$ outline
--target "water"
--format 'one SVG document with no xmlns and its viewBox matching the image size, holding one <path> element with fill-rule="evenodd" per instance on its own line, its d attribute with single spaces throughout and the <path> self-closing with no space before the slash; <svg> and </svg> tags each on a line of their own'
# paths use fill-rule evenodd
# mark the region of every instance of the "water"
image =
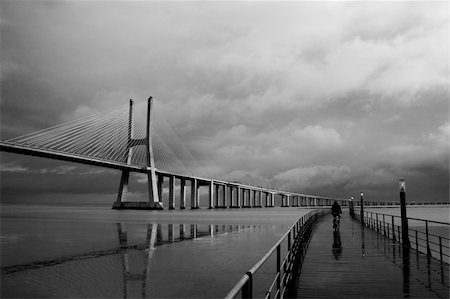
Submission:
<svg viewBox="0 0 450 299">
<path fill-rule="evenodd" d="M 428 235 L 425 221 L 408 219 L 409 239 L 413 248 L 421 252 L 426 253 L 429 247 L 431 256 L 440 260 L 441 258 L 448 263 L 450 260 L 450 226 L 447 224 L 450 223 L 450 208 L 448 205 L 432 206 L 427 207 L 407 206 L 407 217 L 410 218 L 428 220 Z M 400 207 L 392 207 L 390 208 L 367 208 L 365 211 L 388 215 L 401 216 Z M 401 220 L 399 217 L 394 217 L 394 223 L 397 229 L 392 233 L 392 227 L 387 226 L 386 234 L 390 236 L 394 233 L 397 239 L 401 236 L 400 232 Z M 392 223 L 392 217 L 385 216 L 384 221 L 391 226 Z M 381 223 L 383 219 L 380 215 L 378 218 Z"/>
<path fill-rule="evenodd" d="M 261 258 L 298 218 L 310 211 L 309 209 L 291 208 L 272 208 L 252 209 L 148 211 L 114 210 L 107 207 L 44 206 L 40 205 L 1 205 L 1 297 L 91 297 L 176 298 L 180 297 L 211 298 L 224 297 L 246 271 Z"/>
<path fill-rule="evenodd" d="M 450 206 L 446 205 L 440 206 L 430 206 L 426 207 L 420 206 L 407 206 L 407 217 L 411 218 L 415 218 L 449 223 L 450 221 Z M 392 215 L 396 216 L 400 216 L 400 206 L 391 207 L 387 208 L 386 207 L 378 208 L 371 207 L 369 208 L 365 208 L 365 211 L 370 211 L 378 213 Z"/>
<path fill-rule="evenodd" d="M 247 270 L 259 260 L 299 217 L 311 210 L 302 208 L 218 209 L 147 211 L 113 210 L 109 207 L 89 206 L 0 205 L 1 218 L 0 251 L 2 272 L 1 281 L 1 297 L 38 297 L 61 298 L 65 297 L 114 298 L 124 297 L 143 298 L 216 298 L 225 296 Z M 448 214 L 448 208 L 415 208 L 408 208 L 408 216 L 442 221 Z M 399 215 L 399 208 L 374 209 L 375 212 Z"/>
</svg>

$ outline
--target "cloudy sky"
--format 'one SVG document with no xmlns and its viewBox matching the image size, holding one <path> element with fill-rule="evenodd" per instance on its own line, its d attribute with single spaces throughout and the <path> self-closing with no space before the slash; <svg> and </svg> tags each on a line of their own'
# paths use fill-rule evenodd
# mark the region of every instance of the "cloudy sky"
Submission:
<svg viewBox="0 0 450 299">
<path fill-rule="evenodd" d="M 449 201 L 449 2 L 181 2 L 1 1 L 1 140 L 42 129 L 127 102 L 130 97 L 140 102 L 152 95 L 156 101 L 155 112 L 166 121 L 200 165 L 194 171 L 199 175 L 290 191 L 344 198 L 365 192 L 366 198 L 376 200 L 398 200 L 398 178 L 406 178 L 408 200 Z M 68 163 L 1 153 L 2 201 L 40 202 L 51 198 L 77 200 L 93 198 L 113 202 L 120 178 L 119 172 Z M 138 176 L 136 190 L 140 189 Z"/>
</svg>

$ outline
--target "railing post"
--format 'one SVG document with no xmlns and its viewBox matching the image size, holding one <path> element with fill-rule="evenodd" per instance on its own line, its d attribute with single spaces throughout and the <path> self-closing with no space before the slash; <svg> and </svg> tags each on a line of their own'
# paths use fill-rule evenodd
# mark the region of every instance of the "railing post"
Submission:
<svg viewBox="0 0 450 299">
<path fill-rule="evenodd" d="M 415 237 L 416 247 L 416 252 L 418 253 L 419 252 L 418 239 L 418 232 L 416 229 L 415 233 Z"/>
<path fill-rule="evenodd" d="M 444 283 L 444 272 L 443 261 L 442 244 L 442 238 L 443 237 L 439 236 L 439 243 L 440 259 L 440 266 L 441 278 L 441 282 Z"/>
<path fill-rule="evenodd" d="M 392 238 L 395 244 L 396 241 L 395 234 L 394 218 L 394 216 L 390 216 L 393 218 L 391 218 L 392 222 Z"/>
<path fill-rule="evenodd" d="M 246 298 L 245 299 L 249 298 L 253 298 L 252 290 L 253 286 L 253 275 L 251 272 L 247 272 L 246 274 L 249 278 L 247 282 L 245 284 L 242 290 L 242 298 Z"/>
<path fill-rule="evenodd" d="M 281 250 L 280 243 L 277 247 L 277 261 L 276 265 L 277 269 L 277 291 L 280 297 L 281 285 Z"/>
<path fill-rule="evenodd" d="M 431 256 L 431 250 L 429 244 L 429 234 L 428 225 L 428 221 L 425 221 L 426 227 L 426 238 L 427 254 L 429 256 Z"/>
<path fill-rule="evenodd" d="M 380 232 L 379 225 L 378 213 L 374 214 L 376 215 L 376 229 L 378 233 Z"/>
<path fill-rule="evenodd" d="M 386 225 L 385 220 L 385 216 L 383 213 L 382 217 L 383 215 L 383 228 L 384 234 L 386 237 Z"/>
</svg>

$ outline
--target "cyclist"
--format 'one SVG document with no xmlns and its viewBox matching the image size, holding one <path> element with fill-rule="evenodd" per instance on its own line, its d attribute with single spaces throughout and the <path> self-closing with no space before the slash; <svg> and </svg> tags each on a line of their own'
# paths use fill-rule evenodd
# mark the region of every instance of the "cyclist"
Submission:
<svg viewBox="0 0 450 299">
<path fill-rule="evenodd" d="M 342 212 L 341 208 L 337 201 L 334 201 L 334 202 L 331 208 L 332 213 L 333 217 L 333 227 L 335 230 L 338 226 L 340 221 L 340 219 Z"/>
</svg>

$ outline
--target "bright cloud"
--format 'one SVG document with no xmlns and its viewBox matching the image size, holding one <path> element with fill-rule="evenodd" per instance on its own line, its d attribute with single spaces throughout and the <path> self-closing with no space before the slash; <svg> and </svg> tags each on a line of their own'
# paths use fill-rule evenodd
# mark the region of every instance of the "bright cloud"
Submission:
<svg viewBox="0 0 450 299">
<path fill-rule="evenodd" d="M 189 2 L 91 2 L 3 1 L 1 5 L 1 28 L 2 140 L 101 111 L 105 108 L 128 103 L 129 97 L 139 101 L 154 95 L 155 126 L 166 143 L 159 148 L 172 147 L 172 152 L 198 160 L 193 164 L 199 175 L 296 190 L 306 188 L 311 192 L 322 192 L 342 196 L 364 186 L 383 189 L 398 176 L 411 173 L 412 180 L 423 180 L 425 168 L 439 177 L 443 169 L 448 172 L 449 117 L 448 112 L 448 52 L 449 21 L 448 4 L 444 2 Z M 78 173 L 75 169 L 53 168 L 59 173 Z M 22 163 L 24 169 L 51 169 Z M 448 188 L 442 188 L 440 196 L 448 196 Z M 3 164 L 11 162 L 7 156 Z M 137 177 L 139 183 L 145 178 Z"/>
</svg>

